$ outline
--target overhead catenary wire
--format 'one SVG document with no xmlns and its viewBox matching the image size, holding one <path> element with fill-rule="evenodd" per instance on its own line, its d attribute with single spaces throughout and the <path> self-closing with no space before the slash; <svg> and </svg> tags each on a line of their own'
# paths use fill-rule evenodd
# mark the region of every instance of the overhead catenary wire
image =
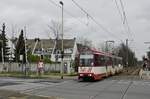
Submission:
<svg viewBox="0 0 150 99">
<path fill-rule="evenodd" d="M 126 14 L 124 7 L 124 5 L 122 1 L 123 0 L 120 0 L 120 3 L 123 17 L 123 24 L 126 25 L 128 33 L 132 35 L 130 36 L 133 36 L 133 32 L 131 32 L 131 29 L 128 23 L 127 17 Z M 133 39 L 133 38 L 132 37 L 132 39 Z"/>
<path fill-rule="evenodd" d="M 128 23 L 126 19 L 127 19 L 126 16 L 125 10 L 124 9 L 123 2 L 121 0 L 118 4 L 117 0 L 111 0 L 116 2 L 115 3 L 115 4 L 119 14 L 124 28 L 126 33 L 128 33 L 128 37 L 130 33 L 131 34 Z M 120 3 L 120 7 L 119 5 Z M 127 27 L 127 25 L 128 25 L 128 26 Z"/>
<path fill-rule="evenodd" d="M 124 7 L 122 0 L 120 0 L 120 7 L 119 4 L 117 1 L 118 0 L 114 0 L 115 2 L 115 4 L 119 14 L 120 14 L 121 20 L 123 25 L 125 29 L 125 33 L 126 32 L 129 34 L 131 34 L 131 36 L 134 36 L 134 34 L 131 30 L 129 26 L 127 18 Z M 131 41 L 135 43 L 136 43 L 134 39 L 132 38 L 131 37 Z M 134 49 L 136 49 L 136 51 L 139 51 L 139 48 L 135 47 Z M 127 26 L 127 31 L 126 29 Z M 121 10 L 120 8 L 121 6 Z M 125 27 L 125 25 L 126 25 L 126 26 Z M 131 43 L 130 42 L 130 44 L 131 44 Z M 139 43 L 138 42 L 138 44 L 139 44 Z M 131 47 L 130 46 L 130 48 L 131 48 Z"/>
<path fill-rule="evenodd" d="M 101 24 L 91 15 L 85 10 L 74 0 L 71 1 L 82 11 L 87 15 L 89 16 L 89 19 L 90 17 L 92 21 L 96 24 L 104 31 L 110 35 L 120 40 L 121 42 L 122 40 L 120 38 L 112 33 L 106 28 Z"/>
<path fill-rule="evenodd" d="M 127 20 L 126 19 L 126 15 L 124 7 L 122 0 L 120 0 L 121 7 L 122 9 L 123 15 L 124 21 L 123 19 L 123 23 L 124 25 Z"/>
<path fill-rule="evenodd" d="M 69 12 L 65 9 L 64 8 L 64 12 L 70 16 L 75 19 L 79 22 L 85 25 L 86 25 L 86 23 L 79 19 L 75 17 Z M 50 2 L 54 5 L 60 8 L 61 8 L 61 6 L 57 4 L 57 3 L 52 0 L 47 0 Z"/>
<path fill-rule="evenodd" d="M 75 17 L 69 12 L 65 9 L 64 10 L 65 13 L 73 18 L 79 22 L 83 24 L 88 27 L 89 27 L 89 22 L 86 23 L 79 19 Z M 58 7 L 61 8 L 61 6 L 57 4 L 57 3 L 52 0 L 48 0 L 49 2 L 53 4 L 53 5 Z M 87 12 L 86 16 L 87 14 L 86 18 L 87 16 L 87 20 L 88 22 L 90 17 L 88 13 Z"/>
<path fill-rule="evenodd" d="M 124 30 L 125 31 L 124 34 L 125 32 L 128 33 L 128 32 L 125 27 L 124 24 L 124 15 L 123 17 L 122 12 L 118 3 L 117 0 L 113 0 L 111 1 L 115 1 L 116 8 L 120 16 L 122 24 L 123 24 Z"/>
<path fill-rule="evenodd" d="M 120 14 L 122 22 L 124 21 L 123 18 L 121 11 L 117 2 L 117 0 L 113 0 L 115 1 L 115 4 L 119 14 Z"/>
<path fill-rule="evenodd" d="M 76 2 L 77 5 L 75 6 L 79 5 L 78 6 L 82 11 L 83 12 L 87 15 L 85 16 L 88 16 L 89 20 L 90 19 L 98 26 L 110 36 L 110 35 L 115 38 L 122 42 L 123 42 L 120 38 L 112 33 L 106 28 L 101 24 L 92 16 L 86 11 Z M 87 24 L 86 22 L 85 24 L 82 20 L 78 19 L 75 17 L 69 12 L 65 9 L 64 8 L 64 12 L 72 17 L 81 23 L 87 26 L 90 26 L 88 25 Z M 49 1 L 54 5 L 60 8 L 61 8 L 61 6 L 57 4 L 57 3 L 52 0 L 47 0 Z M 75 2 L 76 1 L 72 0 L 73 1 Z"/>
<path fill-rule="evenodd" d="M 123 26 L 125 35 L 126 34 L 127 34 L 127 38 L 131 39 L 130 40 L 130 41 L 134 41 L 134 37 L 133 39 L 134 35 L 133 33 L 132 33 L 128 23 L 127 17 L 125 11 L 124 6 L 122 0 L 120 0 L 118 3 L 117 0 L 113 0 L 115 1 L 115 4 L 119 14 L 120 14 L 121 19 Z M 120 7 L 119 5 L 120 3 Z"/>
</svg>

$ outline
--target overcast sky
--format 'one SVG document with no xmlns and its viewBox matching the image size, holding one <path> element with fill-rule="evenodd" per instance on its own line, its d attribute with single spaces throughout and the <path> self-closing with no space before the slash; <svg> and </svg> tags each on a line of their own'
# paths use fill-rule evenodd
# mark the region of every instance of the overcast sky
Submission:
<svg viewBox="0 0 150 99">
<path fill-rule="evenodd" d="M 150 8 L 150 0 L 122 0 L 124 5 L 124 7 L 128 21 L 128 23 L 131 29 L 131 34 L 125 32 L 125 28 L 124 28 L 122 23 L 120 14 L 119 14 L 114 0 L 75 0 L 78 4 L 92 16 L 97 22 L 101 24 L 111 32 L 111 34 L 105 31 L 96 24 L 71 1 L 73 0 L 63 0 L 64 4 L 65 14 L 64 13 L 65 27 L 63 28 L 69 28 L 69 32 L 68 30 L 65 34 L 66 39 L 67 38 L 82 37 L 82 36 L 91 40 L 92 40 L 95 45 L 101 43 L 102 43 L 107 40 L 114 40 L 116 45 L 122 42 L 119 40 L 121 40 L 125 42 L 125 39 L 129 38 L 129 46 L 135 51 L 138 58 L 142 57 L 147 50 L 149 45 L 145 45 L 144 42 L 149 41 L 150 41 L 150 12 L 149 14 Z M 12 31 L 15 31 L 15 35 L 19 35 L 19 31 L 25 26 L 27 27 L 27 37 L 30 38 L 40 37 L 41 38 L 47 38 L 52 37 L 48 31 L 48 24 L 50 24 L 52 19 L 53 20 L 60 21 L 61 19 L 61 9 L 50 2 L 51 0 L 0 0 L 0 24 L 2 25 L 3 22 L 5 22 L 7 27 L 7 34 L 10 38 L 12 35 Z M 59 0 L 53 0 L 56 4 L 59 4 Z M 116 1 L 118 1 L 118 5 L 120 6 L 119 0 L 117 0 Z M 72 16 L 68 15 L 71 14 Z"/>
</svg>

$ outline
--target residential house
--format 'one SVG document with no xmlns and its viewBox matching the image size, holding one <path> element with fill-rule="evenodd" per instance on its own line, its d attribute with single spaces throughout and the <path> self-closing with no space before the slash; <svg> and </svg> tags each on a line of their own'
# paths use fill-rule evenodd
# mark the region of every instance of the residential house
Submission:
<svg viewBox="0 0 150 99">
<path fill-rule="evenodd" d="M 62 40 L 48 39 L 39 39 L 35 38 L 37 39 L 28 39 L 27 42 L 27 46 L 28 50 L 32 51 L 32 54 L 35 55 L 46 57 L 48 57 L 48 58 L 52 60 L 50 61 L 59 62 L 60 64 L 61 60 L 61 52 L 62 44 Z M 78 51 L 77 48 L 76 40 L 75 38 L 73 39 L 65 39 L 63 40 L 64 56 L 63 60 L 64 62 L 64 72 L 69 73 L 73 70 L 73 68 L 72 64 L 75 60 L 77 56 Z"/>
</svg>

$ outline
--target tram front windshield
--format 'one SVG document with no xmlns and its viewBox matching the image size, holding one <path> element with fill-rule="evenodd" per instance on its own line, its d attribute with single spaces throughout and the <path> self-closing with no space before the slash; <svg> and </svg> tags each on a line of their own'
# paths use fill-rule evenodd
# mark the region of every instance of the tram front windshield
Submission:
<svg viewBox="0 0 150 99">
<path fill-rule="evenodd" d="M 88 67 L 93 66 L 93 59 L 80 59 L 80 66 L 90 66 Z"/>
</svg>

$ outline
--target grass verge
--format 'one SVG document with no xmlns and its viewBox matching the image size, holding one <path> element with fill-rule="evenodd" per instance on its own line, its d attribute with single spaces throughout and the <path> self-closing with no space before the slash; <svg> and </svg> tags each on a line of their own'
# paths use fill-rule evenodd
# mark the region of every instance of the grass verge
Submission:
<svg viewBox="0 0 150 99">
<path fill-rule="evenodd" d="M 35 72 L 30 72 L 25 75 L 25 73 L 23 72 L 0 72 L 0 77 L 10 77 L 23 78 L 32 78 L 30 79 L 34 78 L 32 79 L 36 78 L 34 79 L 41 78 L 58 78 L 62 75 L 59 73 L 53 73 L 47 72 L 41 75 L 39 75 Z M 69 74 L 63 74 L 63 76 L 68 77 L 73 77 L 77 76 L 77 73 L 71 73 Z"/>
</svg>

